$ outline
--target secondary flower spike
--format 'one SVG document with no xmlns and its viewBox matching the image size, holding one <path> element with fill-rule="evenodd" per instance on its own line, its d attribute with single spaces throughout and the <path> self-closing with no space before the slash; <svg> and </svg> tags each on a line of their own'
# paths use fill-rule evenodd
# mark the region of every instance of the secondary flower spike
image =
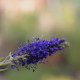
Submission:
<svg viewBox="0 0 80 80">
<path fill-rule="evenodd" d="M 12 69 L 17 68 L 18 70 L 18 66 L 24 66 L 28 69 L 30 69 L 31 66 L 33 69 L 34 69 L 39 61 L 42 61 L 40 62 L 45 63 L 41 60 L 48 58 L 47 57 L 52 55 L 52 54 L 56 53 L 56 51 L 62 50 L 68 46 L 69 46 L 68 41 L 67 43 L 65 38 L 61 39 L 57 38 L 53 38 L 50 40 L 40 40 L 40 39 L 36 37 L 34 38 L 30 41 L 30 40 L 27 41 L 25 47 L 24 45 L 23 47 L 21 42 L 20 47 L 18 47 L 18 52 L 17 50 L 15 54 L 11 54 L 10 57 L 11 58 L 4 62 L 9 64 L 10 64 L 10 65 Z"/>
</svg>

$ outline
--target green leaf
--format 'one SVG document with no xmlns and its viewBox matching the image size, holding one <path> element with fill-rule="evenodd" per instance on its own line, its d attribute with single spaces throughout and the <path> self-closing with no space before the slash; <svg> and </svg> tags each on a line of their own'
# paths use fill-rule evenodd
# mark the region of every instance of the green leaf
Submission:
<svg viewBox="0 0 80 80">
<path fill-rule="evenodd" d="M 7 63 L 4 63 L 0 64 L 0 66 L 4 66 L 9 64 Z"/>
<path fill-rule="evenodd" d="M 0 66 L 12 65 L 16 65 L 15 64 L 11 62 L 12 63 L 4 63 L 0 64 Z"/>
<path fill-rule="evenodd" d="M 8 67 L 4 69 L 0 69 L 0 71 L 4 71 L 8 69 Z"/>
<path fill-rule="evenodd" d="M 3 56 L 1 59 L 0 57 L 0 61 L 1 61 L 5 58 Z"/>
<path fill-rule="evenodd" d="M 11 65 L 15 65 L 17 64 L 11 63 L 9 64 Z"/>
</svg>

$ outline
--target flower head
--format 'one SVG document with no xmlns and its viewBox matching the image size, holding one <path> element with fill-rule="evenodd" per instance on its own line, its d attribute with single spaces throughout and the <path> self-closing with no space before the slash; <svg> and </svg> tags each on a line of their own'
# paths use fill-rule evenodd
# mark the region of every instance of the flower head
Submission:
<svg viewBox="0 0 80 80">
<path fill-rule="evenodd" d="M 18 47 L 18 52 L 17 50 L 15 54 L 12 54 L 12 57 L 15 58 L 11 61 L 16 65 L 11 65 L 12 68 L 14 68 L 18 66 L 19 65 L 20 66 L 24 66 L 28 68 L 29 69 L 31 68 L 29 67 L 32 63 L 33 67 L 35 66 L 35 68 L 37 64 L 40 60 L 42 63 L 42 60 L 47 58 L 47 57 L 52 55 L 53 54 L 57 52 L 55 51 L 62 50 L 66 47 L 65 45 L 66 39 L 65 38 L 61 39 L 57 38 L 53 38 L 50 40 L 40 40 L 40 39 L 36 37 L 37 38 L 32 38 L 34 39 L 30 41 L 29 39 L 27 43 L 26 41 L 26 45 L 24 46 L 23 47 L 21 42 L 19 49 Z"/>
</svg>

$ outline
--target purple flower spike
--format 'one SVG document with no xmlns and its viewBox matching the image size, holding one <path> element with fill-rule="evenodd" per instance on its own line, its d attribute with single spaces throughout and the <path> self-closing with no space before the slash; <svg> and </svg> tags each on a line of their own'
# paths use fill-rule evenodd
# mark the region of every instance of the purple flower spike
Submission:
<svg viewBox="0 0 80 80">
<path fill-rule="evenodd" d="M 42 63 L 42 60 L 47 58 L 47 57 L 52 55 L 53 54 L 57 52 L 55 51 L 62 50 L 66 47 L 65 45 L 66 39 L 65 38 L 61 39 L 57 38 L 53 38 L 50 40 L 40 40 L 40 39 L 36 37 L 30 41 L 29 39 L 27 43 L 26 41 L 27 44 L 24 46 L 22 46 L 22 42 L 19 49 L 18 50 L 17 52 L 16 50 L 16 54 L 12 54 L 12 58 L 13 57 L 15 61 L 12 61 L 15 65 L 15 62 L 17 63 L 14 67 L 13 65 L 10 67 L 15 68 L 15 66 L 21 66 L 19 65 L 27 67 L 29 69 L 31 68 L 29 67 L 32 63 L 32 65 L 37 65 L 37 64 L 40 60 Z"/>
</svg>

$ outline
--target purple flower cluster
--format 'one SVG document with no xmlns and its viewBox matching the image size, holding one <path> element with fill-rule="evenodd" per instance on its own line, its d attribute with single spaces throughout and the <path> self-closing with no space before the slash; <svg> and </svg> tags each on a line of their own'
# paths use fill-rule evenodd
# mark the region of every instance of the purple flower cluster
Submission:
<svg viewBox="0 0 80 80">
<path fill-rule="evenodd" d="M 17 69 L 17 65 L 19 65 L 27 67 L 29 70 L 30 66 L 29 68 L 30 64 L 32 64 L 34 68 L 40 60 L 42 63 L 42 60 L 47 58 L 47 56 L 51 56 L 53 54 L 57 52 L 55 51 L 62 50 L 66 47 L 63 46 L 63 43 L 67 40 L 65 38 L 61 39 L 57 38 L 53 38 L 50 40 L 40 40 L 40 39 L 36 37 L 35 39 L 34 37 L 34 39 L 30 41 L 29 39 L 27 43 L 26 41 L 26 45 L 23 47 L 21 42 L 21 44 L 18 51 L 16 51 L 16 54 L 12 54 L 12 56 L 14 59 L 14 60 L 11 61 L 16 65 L 13 65 L 10 67 L 15 68 L 16 67 Z M 16 60 L 15 59 L 17 57 L 17 56 L 21 56 Z"/>
</svg>

